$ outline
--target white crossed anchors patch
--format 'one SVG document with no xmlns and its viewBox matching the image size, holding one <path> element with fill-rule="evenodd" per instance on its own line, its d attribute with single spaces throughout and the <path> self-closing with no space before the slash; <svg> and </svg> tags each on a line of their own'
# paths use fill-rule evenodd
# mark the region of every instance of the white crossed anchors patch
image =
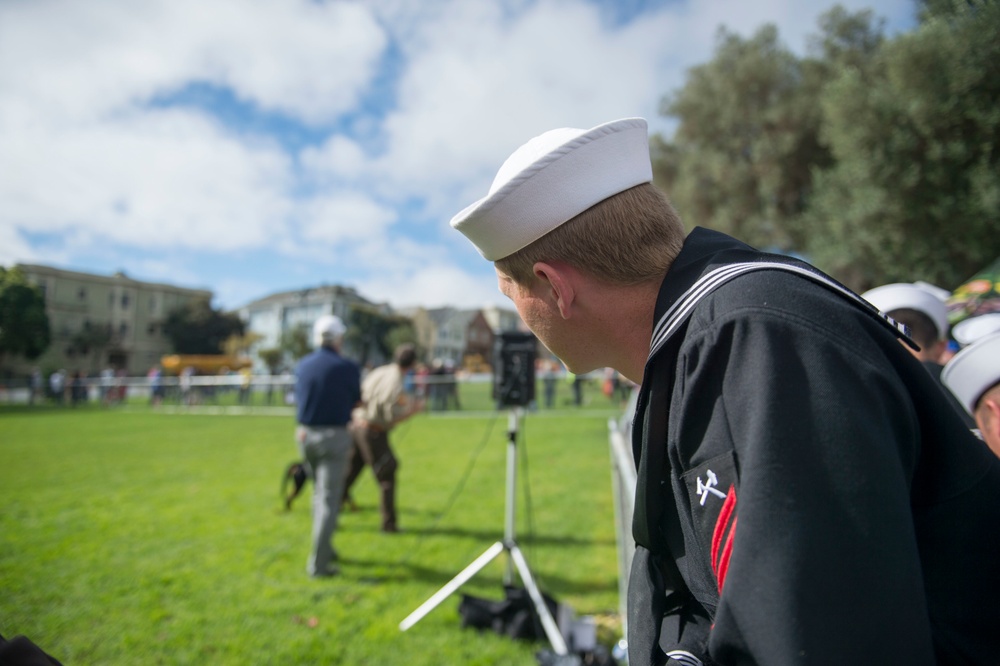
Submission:
<svg viewBox="0 0 1000 666">
<path fill-rule="evenodd" d="M 704 506 L 707 499 L 710 493 L 722 499 L 726 499 L 726 494 L 717 489 L 718 479 L 715 473 L 710 468 L 706 472 L 707 481 L 703 482 L 700 476 L 697 479 L 697 486 L 696 491 L 697 495 L 701 497 L 699 505 Z"/>
</svg>

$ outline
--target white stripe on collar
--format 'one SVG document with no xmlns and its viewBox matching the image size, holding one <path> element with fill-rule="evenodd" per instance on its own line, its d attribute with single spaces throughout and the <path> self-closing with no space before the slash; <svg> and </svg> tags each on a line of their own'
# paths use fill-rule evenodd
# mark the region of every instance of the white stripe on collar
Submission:
<svg viewBox="0 0 1000 666">
<path fill-rule="evenodd" d="M 853 292 L 825 276 L 797 265 L 769 261 L 736 263 L 723 266 L 707 273 L 698 280 L 667 310 L 654 327 L 648 359 L 654 355 L 692 312 L 697 303 L 727 281 L 751 271 L 770 269 L 783 270 L 801 275 L 834 290 L 871 313 L 880 317 L 900 334 L 909 342 L 907 328 L 883 313 Z"/>
</svg>

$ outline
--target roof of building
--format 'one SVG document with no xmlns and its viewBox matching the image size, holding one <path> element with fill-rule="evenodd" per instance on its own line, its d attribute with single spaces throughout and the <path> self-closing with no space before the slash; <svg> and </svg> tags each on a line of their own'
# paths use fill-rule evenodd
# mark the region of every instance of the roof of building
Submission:
<svg viewBox="0 0 1000 666">
<path fill-rule="evenodd" d="M 110 284 L 125 284 L 137 287 L 154 288 L 168 290 L 199 293 L 211 297 L 213 293 L 210 289 L 184 287 L 171 284 L 139 280 L 129 277 L 122 271 L 118 271 L 112 275 L 104 275 L 72 270 L 37 264 L 15 264 L 17 268 L 28 274 L 44 275 L 69 279 Z"/>
</svg>

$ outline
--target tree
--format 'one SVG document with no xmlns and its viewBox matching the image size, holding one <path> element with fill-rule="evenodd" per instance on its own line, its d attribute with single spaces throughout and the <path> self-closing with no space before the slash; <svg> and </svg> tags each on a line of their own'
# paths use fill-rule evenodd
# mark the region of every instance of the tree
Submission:
<svg viewBox="0 0 1000 666">
<path fill-rule="evenodd" d="M 85 356 L 93 355 L 92 367 L 100 364 L 101 353 L 112 344 L 112 336 L 110 330 L 110 325 L 99 325 L 95 326 L 86 322 L 81 330 L 73 335 L 70 342 L 70 347 L 73 352 Z"/>
<path fill-rule="evenodd" d="M 663 100 L 662 113 L 679 120 L 672 142 L 653 142 L 657 175 L 688 223 L 716 228 L 758 246 L 795 250 L 803 244 L 803 233 L 797 222 L 804 208 L 811 183 L 811 167 L 829 163 L 829 153 L 818 141 L 820 114 L 814 100 L 822 84 L 821 69 L 801 60 L 781 44 L 775 26 L 766 25 L 748 40 L 720 29 L 714 59 L 690 70 L 685 86 Z"/>
<path fill-rule="evenodd" d="M 883 282 L 925 280 L 950 289 L 1000 254 L 1000 234 L 996 233 L 1000 209 L 1000 13 L 1000 3 L 955 3 L 951 12 L 926 12 L 924 22 L 914 31 L 883 44 L 870 70 L 844 68 L 821 96 L 824 118 L 823 135 L 835 159 L 834 167 L 816 173 L 816 190 L 809 217 L 814 234 L 807 250 L 816 263 L 859 291 Z"/>
<path fill-rule="evenodd" d="M 278 374 L 284 360 L 285 352 L 282 348 L 267 348 L 258 350 L 258 356 L 261 360 L 268 368 L 269 373 L 273 375 Z"/>
<path fill-rule="evenodd" d="M 396 330 L 410 328 L 409 341 L 415 340 L 416 336 L 412 328 L 412 323 L 408 318 L 396 315 L 387 315 L 376 307 L 354 303 L 350 309 L 348 328 L 345 341 L 360 354 L 359 362 L 363 365 L 367 364 L 372 351 L 376 351 L 386 358 L 390 358 L 395 348 L 395 342 L 407 334 Z"/>
<path fill-rule="evenodd" d="M 263 335 L 253 332 L 248 332 L 244 334 L 234 334 L 228 337 L 222 344 L 222 349 L 225 354 L 236 357 L 241 356 L 247 356 L 254 344 L 263 338 Z"/>
<path fill-rule="evenodd" d="M 40 288 L 29 284 L 23 273 L 17 268 L 7 269 L 0 267 L 0 361 L 7 355 L 21 356 L 29 360 L 37 359 L 49 346 L 51 339 L 49 319 L 45 310 L 45 300 Z"/>
<path fill-rule="evenodd" d="M 417 358 L 422 358 L 424 351 L 417 343 L 417 338 L 416 331 L 411 321 L 406 319 L 388 331 L 384 337 L 384 341 L 386 349 L 390 350 L 389 355 L 394 354 L 397 347 L 403 344 L 413 344 L 417 353 Z"/>
<path fill-rule="evenodd" d="M 281 350 L 288 353 L 295 362 L 311 352 L 313 347 L 308 326 L 301 324 L 287 330 L 282 334 L 279 345 Z"/>
<path fill-rule="evenodd" d="M 857 291 L 885 282 L 926 280 L 949 289 L 1000 254 L 1000 235 L 995 231 L 1000 211 L 1000 23 L 1000 3 L 990 0 L 921 0 L 921 23 L 914 31 L 888 39 L 883 36 L 883 24 L 869 12 L 850 13 L 838 7 L 823 15 L 806 57 L 800 59 L 781 46 L 776 30 L 769 25 L 747 40 L 721 30 L 713 60 L 691 70 L 683 88 L 664 100 L 663 112 L 679 120 L 673 138 L 652 137 L 655 180 L 666 188 L 687 222 L 719 229 L 758 247 L 798 252 Z"/>
<path fill-rule="evenodd" d="M 169 313 L 163 325 L 163 332 L 171 342 L 174 352 L 181 354 L 220 354 L 223 350 L 223 343 L 233 335 L 243 335 L 244 325 L 237 315 L 212 308 L 208 299 L 195 299 Z"/>
</svg>

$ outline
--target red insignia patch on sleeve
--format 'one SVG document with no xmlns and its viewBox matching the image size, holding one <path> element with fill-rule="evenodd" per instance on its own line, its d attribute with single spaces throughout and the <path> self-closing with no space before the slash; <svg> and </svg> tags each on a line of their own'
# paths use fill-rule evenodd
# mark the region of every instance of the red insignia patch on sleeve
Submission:
<svg viewBox="0 0 1000 666">
<path fill-rule="evenodd" d="M 687 491 L 689 503 L 685 508 L 688 513 L 694 539 L 700 551 L 699 556 L 691 561 L 691 577 L 698 587 L 700 593 L 717 597 L 721 593 L 725 583 L 734 548 L 736 531 L 739 483 L 735 454 L 731 451 L 703 462 L 680 476 Z"/>
<path fill-rule="evenodd" d="M 737 501 L 735 487 L 730 486 L 716 522 L 713 532 L 711 550 L 712 569 L 717 581 L 719 592 L 722 592 L 727 573 L 732 550 L 737 521 L 736 510 Z"/>
</svg>

